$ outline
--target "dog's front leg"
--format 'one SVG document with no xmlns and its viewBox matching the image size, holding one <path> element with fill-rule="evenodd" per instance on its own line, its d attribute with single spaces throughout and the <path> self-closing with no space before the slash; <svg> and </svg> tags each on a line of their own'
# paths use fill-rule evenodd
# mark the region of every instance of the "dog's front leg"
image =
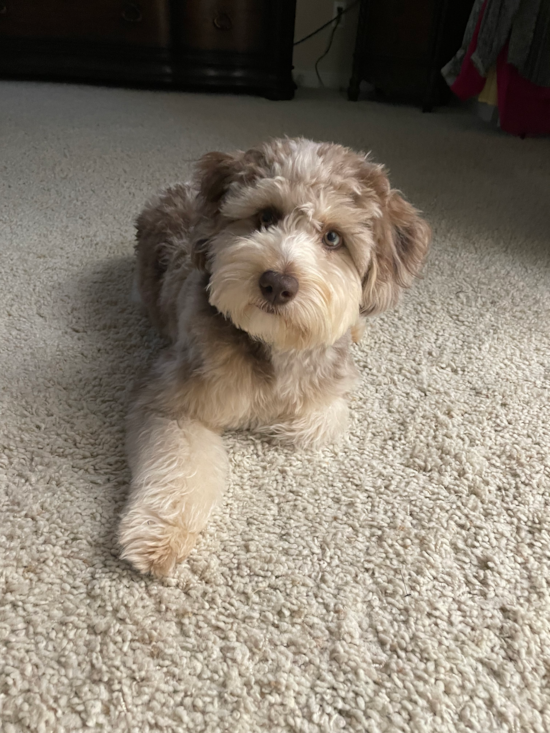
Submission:
<svg viewBox="0 0 550 733">
<path fill-rule="evenodd" d="M 293 416 L 270 425 L 259 427 L 258 431 L 272 436 L 282 441 L 291 443 L 303 448 L 318 448 L 332 443 L 336 443 L 343 437 L 348 423 L 349 409 L 345 398 L 339 398 L 327 405 L 302 410 Z"/>
<path fill-rule="evenodd" d="M 178 418 L 155 411 L 155 407 L 138 401 L 130 412 L 128 423 L 127 445 L 132 479 L 129 499 L 120 525 L 119 540 L 123 549 L 122 556 L 140 571 L 162 576 L 169 574 L 177 562 L 186 557 L 194 546 L 198 534 L 205 526 L 213 508 L 220 500 L 226 480 L 228 463 L 221 437 L 199 421 L 183 416 Z"/>
</svg>

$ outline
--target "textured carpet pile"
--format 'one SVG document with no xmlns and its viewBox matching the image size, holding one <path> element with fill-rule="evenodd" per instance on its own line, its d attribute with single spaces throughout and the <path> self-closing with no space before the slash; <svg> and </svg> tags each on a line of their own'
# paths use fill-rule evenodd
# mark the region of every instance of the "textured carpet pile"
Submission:
<svg viewBox="0 0 550 733">
<path fill-rule="evenodd" d="M 416 110 L 312 95 L 279 104 L 260 99 L 11 83 L 0 84 L 0 575 L 0 728 L 4 733 L 189 731 L 193 733 L 478 732 L 544 733 L 550 729 L 550 141 L 510 139 L 457 110 L 425 115 Z M 355 351 L 363 382 L 353 398 L 351 432 L 341 448 L 312 453 L 293 452 L 245 434 L 227 435 L 232 479 L 223 504 L 189 559 L 168 582 L 141 577 L 118 559 L 115 533 L 129 478 L 123 451 L 123 421 L 131 387 L 160 345 L 131 300 L 133 218 L 151 191 L 187 175 L 194 159 L 210 149 L 232 150 L 280 134 L 300 134 L 370 150 L 391 169 L 392 181 L 430 218 L 436 239 L 424 276 L 396 310 L 372 320 L 364 343 Z"/>
</svg>

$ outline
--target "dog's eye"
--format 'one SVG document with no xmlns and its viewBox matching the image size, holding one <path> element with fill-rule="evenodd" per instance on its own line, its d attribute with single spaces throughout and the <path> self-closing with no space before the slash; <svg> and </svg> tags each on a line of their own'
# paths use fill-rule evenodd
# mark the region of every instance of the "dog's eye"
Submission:
<svg viewBox="0 0 550 733">
<path fill-rule="evenodd" d="M 341 246 L 343 242 L 342 238 L 337 232 L 333 230 L 329 230 L 324 234 L 323 239 L 323 244 L 327 247 L 331 249 L 335 249 Z"/>
<path fill-rule="evenodd" d="M 278 220 L 279 216 L 275 210 L 271 209 L 264 209 L 259 213 L 258 217 L 260 226 L 264 227 L 268 227 L 274 224 Z"/>
</svg>

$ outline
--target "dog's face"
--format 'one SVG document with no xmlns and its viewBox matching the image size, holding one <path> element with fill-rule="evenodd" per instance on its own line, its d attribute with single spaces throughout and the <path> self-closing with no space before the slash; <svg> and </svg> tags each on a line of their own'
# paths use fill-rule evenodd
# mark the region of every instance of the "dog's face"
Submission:
<svg viewBox="0 0 550 733">
<path fill-rule="evenodd" d="M 380 312 L 395 302 L 400 289 L 409 285 L 421 266 L 431 237 L 429 227 L 397 192 L 392 190 L 382 167 L 370 163 L 365 156 L 334 144 L 319 144 L 304 139 L 276 140 L 242 154 L 210 153 L 203 157 L 196 168 L 201 213 L 194 234 L 194 257 L 210 274 L 209 297 L 211 304 L 245 332 L 279 349 L 305 349 L 334 343 L 356 323 L 360 313 Z"/>
</svg>

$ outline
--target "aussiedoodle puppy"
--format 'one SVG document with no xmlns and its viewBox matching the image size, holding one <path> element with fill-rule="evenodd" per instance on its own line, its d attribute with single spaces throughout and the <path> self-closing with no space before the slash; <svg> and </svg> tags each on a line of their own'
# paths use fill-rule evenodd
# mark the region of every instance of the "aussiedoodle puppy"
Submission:
<svg viewBox="0 0 550 733">
<path fill-rule="evenodd" d="M 229 466 L 221 435 L 226 428 L 250 428 L 302 446 L 317 446 L 336 439 L 345 430 L 348 411 L 346 399 L 357 379 L 350 346 L 361 337 L 364 318 L 392 306 L 418 273 L 429 246 L 430 228 L 414 209 L 390 184 L 384 168 L 370 161 L 368 156 L 335 144 L 280 138 L 236 154 L 208 153 L 199 160 L 191 182 L 172 186 L 150 202 L 137 219 L 137 283 L 142 301 L 154 323 L 170 342 L 137 393 L 128 417 L 127 447 L 133 482 L 118 534 L 124 557 L 141 571 L 164 576 L 189 554 L 223 492 Z"/>
</svg>

